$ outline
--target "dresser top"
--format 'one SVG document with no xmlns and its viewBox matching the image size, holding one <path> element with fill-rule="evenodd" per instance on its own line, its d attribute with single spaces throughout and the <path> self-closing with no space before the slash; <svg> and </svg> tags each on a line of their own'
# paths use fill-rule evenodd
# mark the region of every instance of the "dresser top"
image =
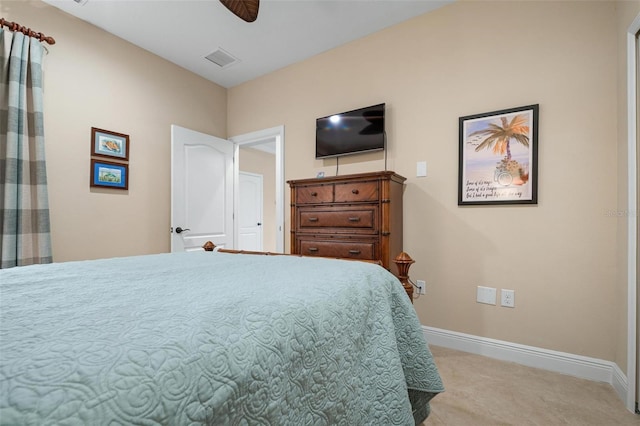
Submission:
<svg viewBox="0 0 640 426">
<path fill-rule="evenodd" d="M 291 185 L 306 184 L 317 184 L 325 182 L 330 183 L 369 180 L 379 179 L 386 180 L 392 180 L 402 184 L 406 179 L 406 178 L 391 171 L 380 171 L 376 172 L 372 172 L 335 176 L 331 176 L 319 178 L 313 178 L 293 180 L 288 180 L 287 183 Z"/>
</svg>

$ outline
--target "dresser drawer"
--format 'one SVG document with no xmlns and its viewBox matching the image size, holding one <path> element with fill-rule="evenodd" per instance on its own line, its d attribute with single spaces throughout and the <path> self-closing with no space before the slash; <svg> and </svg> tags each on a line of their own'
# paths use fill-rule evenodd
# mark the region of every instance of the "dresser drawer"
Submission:
<svg viewBox="0 0 640 426">
<path fill-rule="evenodd" d="M 299 216 L 298 221 L 300 230 L 311 229 L 322 231 L 320 228 L 340 228 L 373 230 L 377 229 L 377 210 L 375 206 L 367 206 L 356 209 L 346 209 L 338 207 L 334 208 L 313 208 L 299 209 Z"/>
<path fill-rule="evenodd" d="M 330 184 L 328 185 L 300 186 L 296 190 L 296 203 L 301 204 L 324 203 L 329 203 L 333 202 L 334 185 Z"/>
<path fill-rule="evenodd" d="M 299 242 L 300 246 L 299 254 L 307 256 L 333 257 L 372 260 L 377 258 L 375 250 L 376 243 L 372 241 L 371 242 L 353 241 L 321 241 L 301 239 Z"/>
<path fill-rule="evenodd" d="M 369 182 L 362 182 L 338 184 L 335 185 L 335 202 L 352 202 L 373 201 L 377 201 L 379 198 L 378 185 L 378 181 L 371 181 Z"/>
</svg>

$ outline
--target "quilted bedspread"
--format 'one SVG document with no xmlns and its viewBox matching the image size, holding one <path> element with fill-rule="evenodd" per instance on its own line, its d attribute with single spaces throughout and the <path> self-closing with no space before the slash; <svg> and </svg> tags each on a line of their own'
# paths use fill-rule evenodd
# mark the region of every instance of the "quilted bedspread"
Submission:
<svg viewBox="0 0 640 426">
<path fill-rule="evenodd" d="M 193 252 L 28 266 L 0 271 L 0 425 L 195 425 L 375 425 L 414 424 L 413 411 L 428 414 L 428 400 L 444 389 L 414 310 L 398 280 L 378 265 L 331 259 Z"/>
</svg>

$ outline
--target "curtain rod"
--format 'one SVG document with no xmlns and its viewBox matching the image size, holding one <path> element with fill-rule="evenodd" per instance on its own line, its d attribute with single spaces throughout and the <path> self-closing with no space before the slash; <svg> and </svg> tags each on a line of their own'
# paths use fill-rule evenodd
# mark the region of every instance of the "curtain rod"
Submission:
<svg viewBox="0 0 640 426">
<path fill-rule="evenodd" d="M 45 42 L 51 45 L 55 44 L 54 38 L 47 36 L 40 32 L 36 32 L 15 22 L 10 22 L 4 19 L 5 18 L 0 18 L 0 27 L 5 26 L 11 31 L 17 31 L 21 32 L 27 36 L 37 38 L 41 42 Z"/>
</svg>

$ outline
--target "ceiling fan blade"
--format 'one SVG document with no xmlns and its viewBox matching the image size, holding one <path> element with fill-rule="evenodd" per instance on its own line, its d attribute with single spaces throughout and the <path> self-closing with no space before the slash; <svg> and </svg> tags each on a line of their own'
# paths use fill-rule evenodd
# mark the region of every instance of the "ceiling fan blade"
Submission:
<svg viewBox="0 0 640 426">
<path fill-rule="evenodd" d="M 257 19 L 259 7 L 259 0 L 219 0 L 223 5 L 234 14 L 240 18 L 247 22 L 253 22 Z"/>
</svg>

